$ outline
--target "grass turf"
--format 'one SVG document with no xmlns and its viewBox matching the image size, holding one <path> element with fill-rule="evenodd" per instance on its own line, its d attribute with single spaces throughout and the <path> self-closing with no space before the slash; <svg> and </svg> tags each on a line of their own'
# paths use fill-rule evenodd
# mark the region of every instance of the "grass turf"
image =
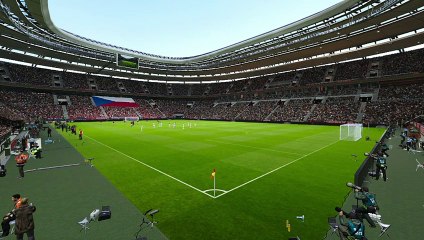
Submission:
<svg viewBox="0 0 424 240">
<path fill-rule="evenodd" d="M 373 146 L 383 133 L 383 129 L 364 129 L 363 135 L 370 136 L 373 141 L 360 140 L 356 142 L 338 141 L 340 127 L 285 124 L 192 121 L 176 121 L 176 129 L 172 128 L 173 121 L 162 121 L 163 126 L 159 127 L 157 121 L 141 121 L 131 128 L 129 123 L 111 122 L 77 123 L 78 129 L 83 129 L 86 136 L 82 142 L 76 136 L 65 134 L 69 142 L 86 157 L 95 157 L 95 167 L 141 210 L 147 206 L 160 209 L 160 213 L 156 216 L 159 222 L 158 227 L 171 239 L 286 239 L 291 236 L 298 236 L 304 239 L 322 239 L 328 229 L 327 217 L 335 215 L 334 207 L 341 204 L 349 189 L 345 187 L 345 183 L 353 180 L 354 173 L 363 160 L 363 153 L 371 150 Z M 217 198 L 212 198 L 213 192 L 202 192 L 213 188 L 213 180 L 209 177 L 215 168 L 217 188 L 228 192 L 217 192 Z M 286 230 L 286 219 L 291 223 L 291 233 Z M 295 219 L 299 215 L 305 215 L 305 223 Z M 188 127 L 188 122 L 192 122 L 192 128 Z M 357 162 L 352 153 L 358 156 Z"/>
</svg>

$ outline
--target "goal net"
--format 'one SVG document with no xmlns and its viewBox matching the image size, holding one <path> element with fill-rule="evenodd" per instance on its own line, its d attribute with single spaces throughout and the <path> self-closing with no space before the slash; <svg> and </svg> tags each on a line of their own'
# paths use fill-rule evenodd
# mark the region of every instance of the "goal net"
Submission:
<svg viewBox="0 0 424 240">
<path fill-rule="evenodd" d="M 125 122 L 130 121 L 130 122 L 135 121 L 139 121 L 139 117 L 125 117 L 124 120 Z"/>
<path fill-rule="evenodd" d="M 355 141 L 361 139 L 362 135 L 362 128 L 363 128 L 362 124 L 342 124 L 344 125 L 340 125 L 340 140 Z"/>
</svg>

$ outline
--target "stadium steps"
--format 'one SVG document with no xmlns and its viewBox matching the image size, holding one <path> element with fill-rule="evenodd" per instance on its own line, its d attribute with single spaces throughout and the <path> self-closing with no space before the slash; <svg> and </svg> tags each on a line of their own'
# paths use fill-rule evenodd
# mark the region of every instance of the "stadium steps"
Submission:
<svg viewBox="0 0 424 240">
<path fill-rule="evenodd" d="M 360 105 L 356 120 L 355 121 L 359 123 L 360 122 L 362 122 L 364 114 L 364 113 L 366 106 L 366 102 L 361 102 L 361 105 Z"/>
<path fill-rule="evenodd" d="M 376 102 L 378 100 L 379 92 L 380 88 L 376 88 L 378 89 L 375 89 L 371 100 L 372 102 Z"/>
<path fill-rule="evenodd" d="M 317 106 L 317 104 L 313 104 L 310 110 L 306 115 L 303 120 L 305 122 L 306 122 Z"/>
<path fill-rule="evenodd" d="M 142 115 L 138 110 L 134 110 L 136 114 L 139 118 L 139 119 L 143 119 Z"/>
<path fill-rule="evenodd" d="M 101 111 L 103 116 L 107 119 L 109 119 L 109 117 L 106 112 L 102 106 L 99 107 Z"/>
<path fill-rule="evenodd" d="M 277 104 L 276 106 L 264 120 L 265 121 L 269 121 L 270 117 L 274 114 L 273 113 L 281 106 Z"/>
<path fill-rule="evenodd" d="M 57 95 L 55 94 L 53 94 L 53 100 L 55 105 L 58 105 L 59 104 Z"/>
<path fill-rule="evenodd" d="M 240 114 L 241 116 L 243 112 L 244 113 L 249 107 L 249 104 L 247 104 L 245 108 L 241 111 L 232 119 L 233 121 L 239 118 Z"/>
<path fill-rule="evenodd" d="M 65 120 L 66 118 L 66 120 L 70 118 L 69 117 L 67 109 L 65 105 L 62 105 L 63 116 Z"/>
</svg>

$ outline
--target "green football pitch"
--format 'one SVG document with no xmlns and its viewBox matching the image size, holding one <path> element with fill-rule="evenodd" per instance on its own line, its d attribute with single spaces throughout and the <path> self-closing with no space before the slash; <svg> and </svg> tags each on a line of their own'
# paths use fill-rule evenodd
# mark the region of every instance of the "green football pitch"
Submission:
<svg viewBox="0 0 424 240">
<path fill-rule="evenodd" d="M 345 186 L 346 182 L 353 181 L 354 174 L 364 159 L 363 153 L 371 150 L 385 129 L 371 128 L 364 128 L 362 136 L 369 136 L 372 141 L 365 141 L 365 137 L 358 141 L 339 141 L 339 127 L 335 126 L 199 121 L 180 120 L 176 121 L 150 121 L 136 122 L 133 128 L 129 122 L 92 122 L 76 123 L 77 128 L 84 130 L 84 138 L 81 142 L 76 135 L 63 134 L 66 139 L 87 158 L 95 156 L 95 167 L 141 211 L 150 208 L 160 208 L 160 213 L 155 216 L 161 231 L 171 239 L 286 239 L 297 236 L 303 239 L 323 239 L 328 229 L 327 218 L 336 214 L 333 207 L 342 205 L 344 198 L 350 189 Z M 305 215 L 304 223 L 295 217 Z M 216 177 L 212 180 L 211 173 L 216 168 Z M 287 227 L 287 220 L 290 225 L 290 233 Z"/>
</svg>

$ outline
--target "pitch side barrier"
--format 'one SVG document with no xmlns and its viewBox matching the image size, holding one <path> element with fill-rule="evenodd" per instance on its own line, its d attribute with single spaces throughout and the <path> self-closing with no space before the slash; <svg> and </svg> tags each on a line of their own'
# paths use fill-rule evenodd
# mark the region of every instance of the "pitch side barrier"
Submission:
<svg viewBox="0 0 424 240">
<path fill-rule="evenodd" d="M 384 143 L 390 136 L 391 128 L 393 127 L 390 127 L 390 128 L 386 130 L 382 137 L 380 139 L 375 145 L 371 152 L 369 156 L 367 156 L 363 163 L 361 165 L 356 172 L 354 176 L 354 182 L 356 186 L 362 186 L 363 183 L 368 176 L 368 171 L 373 168 L 374 162 L 373 158 L 370 156 L 371 154 L 375 154 L 381 149 L 382 143 Z"/>
</svg>

